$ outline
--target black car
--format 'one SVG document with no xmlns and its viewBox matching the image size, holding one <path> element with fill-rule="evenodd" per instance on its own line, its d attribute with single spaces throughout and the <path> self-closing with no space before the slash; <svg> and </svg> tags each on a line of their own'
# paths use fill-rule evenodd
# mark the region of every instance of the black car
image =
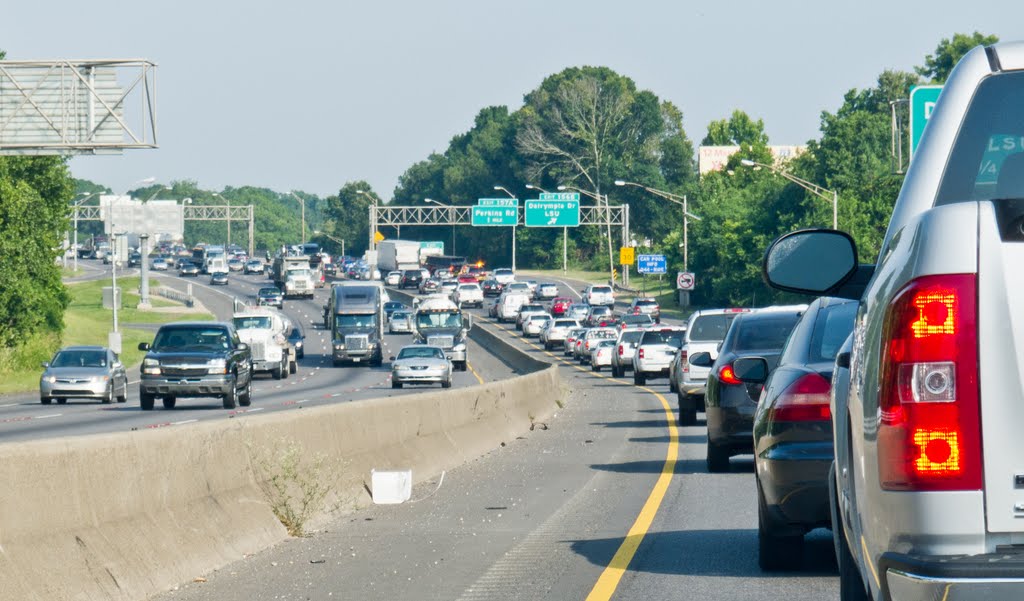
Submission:
<svg viewBox="0 0 1024 601">
<path fill-rule="evenodd" d="M 280 308 L 283 306 L 283 293 L 277 287 L 264 287 L 259 289 L 257 296 L 257 304 L 273 306 Z"/>
<path fill-rule="evenodd" d="M 212 285 L 228 285 L 228 274 L 223 272 L 217 272 L 213 274 L 212 273 L 210 283 Z"/>
<path fill-rule="evenodd" d="M 224 409 L 251 405 L 251 355 L 248 346 L 240 341 L 237 332 L 231 323 L 219 322 L 180 322 L 161 325 L 152 344 L 140 343 L 138 349 L 147 352 L 141 367 L 140 390 L 141 410 L 152 410 L 157 396 L 161 397 L 165 409 L 174 409 L 178 398 L 203 397 L 221 397 Z"/>
<path fill-rule="evenodd" d="M 392 313 L 397 310 L 406 310 L 409 308 L 404 304 L 397 301 L 389 301 L 384 303 L 384 309 L 386 318 L 390 318 Z"/>
<path fill-rule="evenodd" d="M 127 265 L 129 267 L 137 267 L 141 265 L 141 253 L 134 251 L 129 253 Z"/>
<path fill-rule="evenodd" d="M 759 356 L 765 359 L 769 370 L 776 366 L 782 347 L 804 309 L 800 308 L 779 308 L 740 314 L 734 319 L 721 346 L 717 359 L 712 363 L 709 352 L 698 352 L 687 358 L 691 365 L 711 367 L 706 383 L 705 408 L 708 435 L 706 464 L 709 472 L 728 471 L 730 456 L 753 452 L 752 432 L 754 412 L 762 385 L 742 383 L 736 376 L 733 363 L 738 357 Z"/>
<path fill-rule="evenodd" d="M 422 280 L 417 290 L 422 294 L 440 291 L 441 286 L 441 282 L 439 278 L 431 277 Z"/>
<path fill-rule="evenodd" d="M 423 272 L 419 269 L 404 270 L 399 285 L 399 289 L 412 288 L 419 288 L 420 285 L 423 279 Z"/>
<path fill-rule="evenodd" d="M 483 281 L 481 285 L 483 290 L 484 296 L 488 297 L 493 296 L 499 296 L 504 286 L 496 280 L 492 279 L 488 279 Z"/>
<path fill-rule="evenodd" d="M 761 356 L 736 359 L 734 366 L 737 377 L 748 384 L 765 384 L 754 414 L 753 435 L 759 514 L 759 564 L 764 570 L 797 569 L 802 564 L 804 535 L 812 529 L 831 526 L 828 475 L 834 456 L 830 406 L 830 388 L 836 356 L 853 330 L 858 303 L 852 300 L 823 297 L 813 302 L 797 323 L 785 344 L 775 369 L 769 373 L 769 361 Z"/>
<path fill-rule="evenodd" d="M 288 342 L 295 348 L 296 354 L 296 358 L 300 359 L 304 357 L 304 339 L 305 337 L 301 326 L 296 325 L 289 331 Z"/>
</svg>

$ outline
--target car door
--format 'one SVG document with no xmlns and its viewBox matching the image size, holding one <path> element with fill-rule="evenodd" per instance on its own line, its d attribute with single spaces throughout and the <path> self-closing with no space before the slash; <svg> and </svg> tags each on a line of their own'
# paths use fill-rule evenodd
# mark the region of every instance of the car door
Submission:
<svg viewBox="0 0 1024 601">
<path fill-rule="evenodd" d="M 236 330 L 232 329 L 231 332 L 232 348 L 231 352 L 232 360 L 236 367 L 238 375 L 238 381 L 236 384 L 243 382 L 247 384 L 250 382 L 252 370 L 251 363 L 251 355 L 249 350 L 241 350 L 238 348 L 241 342 Z"/>
</svg>

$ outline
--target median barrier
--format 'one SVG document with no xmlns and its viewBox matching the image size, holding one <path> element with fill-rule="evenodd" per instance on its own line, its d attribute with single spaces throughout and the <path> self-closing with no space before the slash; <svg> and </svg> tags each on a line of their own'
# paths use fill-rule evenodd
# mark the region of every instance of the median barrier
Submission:
<svg viewBox="0 0 1024 601">
<path fill-rule="evenodd" d="M 372 502 L 368 490 L 371 470 L 410 469 L 418 483 L 486 453 L 528 430 L 535 421 L 547 421 L 567 393 L 556 368 L 526 356 L 495 336 L 493 348 L 533 373 L 482 385 L 251 416 L 244 420 L 221 420 L 134 432 L 0 445 L 0 477 L 9 490 L 0 500 L 0 597 L 20 600 L 93 599 L 143 599 L 286 539 L 288 534 L 275 517 L 257 479 L 254 456 L 282 441 L 297 442 L 308 457 L 323 453 L 332 469 L 326 476 L 332 491 L 314 525 Z"/>
</svg>

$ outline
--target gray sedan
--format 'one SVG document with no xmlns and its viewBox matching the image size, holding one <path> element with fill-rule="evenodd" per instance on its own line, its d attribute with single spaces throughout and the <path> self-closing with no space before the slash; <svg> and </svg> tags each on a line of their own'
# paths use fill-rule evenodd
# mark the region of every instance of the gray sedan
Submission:
<svg viewBox="0 0 1024 601">
<path fill-rule="evenodd" d="M 397 357 L 391 357 L 392 365 L 392 388 L 401 388 L 405 384 L 425 384 L 440 383 L 443 388 L 450 388 L 452 383 L 452 364 L 441 347 L 417 344 L 403 347 Z"/>
<path fill-rule="evenodd" d="M 115 353 L 104 347 L 98 346 L 72 346 L 58 351 L 51 361 L 43 364 L 45 369 L 40 380 L 40 398 L 42 404 L 50 404 L 55 398 L 58 404 L 65 404 L 68 398 L 81 398 L 98 399 L 105 403 L 109 403 L 116 399 L 120 403 L 125 402 L 127 393 L 127 377 L 125 369 Z"/>
</svg>

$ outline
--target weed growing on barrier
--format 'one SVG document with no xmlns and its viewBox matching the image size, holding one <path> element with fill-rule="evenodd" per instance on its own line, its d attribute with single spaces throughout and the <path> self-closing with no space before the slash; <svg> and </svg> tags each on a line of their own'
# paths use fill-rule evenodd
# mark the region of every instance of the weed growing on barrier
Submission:
<svg viewBox="0 0 1024 601">
<path fill-rule="evenodd" d="M 301 443 L 281 437 L 271 448 L 257 448 L 252 443 L 248 444 L 250 458 L 257 480 L 275 515 L 291 536 L 305 536 L 305 523 L 320 510 L 331 488 L 327 481 L 329 473 L 327 456 L 321 453 L 307 457 Z"/>
</svg>

